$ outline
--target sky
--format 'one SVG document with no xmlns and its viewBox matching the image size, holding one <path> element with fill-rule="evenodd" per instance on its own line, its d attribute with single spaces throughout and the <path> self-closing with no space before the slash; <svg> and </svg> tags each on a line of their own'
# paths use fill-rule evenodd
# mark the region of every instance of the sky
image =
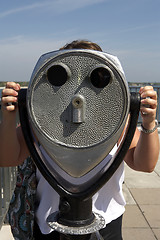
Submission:
<svg viewBox="0 0 160 240">
<path fill-rule="evenodd" d="M 160 82 L 160 0 L 72 0 L 0 0 L 0 81 L 29 81 L 34 67 L 41 55 L 48 52 L 59 49 L 62 46 L 76 39 L 86 39 L 97 43 L 102 47 L 103 51 L 117 56 L 122 64 L 128 82 Z"/>
</svg>

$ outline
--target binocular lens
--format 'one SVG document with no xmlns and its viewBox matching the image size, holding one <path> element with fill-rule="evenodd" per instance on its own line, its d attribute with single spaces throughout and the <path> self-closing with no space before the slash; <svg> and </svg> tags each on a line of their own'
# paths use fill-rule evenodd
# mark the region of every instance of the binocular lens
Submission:
<svg viewBox="0 0 160 240">
<path fill-rule="evenodd" d="M 109 70 L 103 67 L 99 67 L 95 69 L 91 72 L 90 77 L 91 83 L 92 83 L 94 87 L 99 88 L 103 88 L 105 87 L 110 83 L 111 79 L 111 74 Z"/>
<path fill-rule="evenodd" d="M 50 83 L 51 84 L 54 86 L 62 86 L 66 82 L 68 78 L 68 74 L 67 69 L 64 68 L 66 67 L 59 65 L 54 65 L 50 67 L 47 72 L 47 76 L 48 80 Z"/>
</svg>

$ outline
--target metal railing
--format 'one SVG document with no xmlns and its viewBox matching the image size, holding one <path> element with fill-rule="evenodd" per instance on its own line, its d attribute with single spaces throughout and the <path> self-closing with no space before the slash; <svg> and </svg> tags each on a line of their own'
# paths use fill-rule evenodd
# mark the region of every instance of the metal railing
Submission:
<svg viewBox="0 0 160 240">
<path fill-rule="evenodd" d="M 9 204 L 15 187 L 16 177 L 17 168 L 15 167 L 7 167 L 3 168 L 0 168 L 0 230 L 1 228 L 3 223 L 7 212 L 8 210 Z"/>
<path fill-rule="evenodd" d="M 7 168 L 0 168 L 0 229 L 4 221 L 6 213 L 7 213 L 10 200 L 15 186 L 16 174 L 16 168 L 11 167 Z M 160 114 L 159 110 L 160 102 L 160 87 L 156 86 L 154 86 L 154 88 L 157 92 L 158 96 L 157 118 L 160 123 Z M 131 92 L 138 92 L 140 88 L 139 86 L 135 85 L 131 84 L 133 85 L 129 85 L 130 91 Z M 141 123 L 141 117 L 139 117 L 138 123 Z M 0 112 L 0 120 L 1 118 L 1 110 Z M 1 92 L 1 88 L 0 90 Z"/>
<path fill-rule="evenodd" d="M 15 188 L 16 181 L 17 175 L 17 167 L 0 167 L 0 230 L 2 226 L 6 216 L 10 202 L 11 198 L 12 198 L 13 192 Z M 0 122 L 1 120 L 1 102 L 0 100 Z M 0 96 L 1 98 L 1 94 L 2 88 L 0 88 Z M 18 115 L 17 117 L 17 122 L 18 120 Z"/>
</svg>

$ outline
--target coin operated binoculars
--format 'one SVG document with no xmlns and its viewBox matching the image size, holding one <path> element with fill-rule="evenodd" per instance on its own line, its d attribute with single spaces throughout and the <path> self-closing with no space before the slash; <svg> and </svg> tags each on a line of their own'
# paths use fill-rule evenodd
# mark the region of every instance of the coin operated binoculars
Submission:
<svg viewBox="0 0 160 240">
<path fill-rule="evenodd" d="M 74 49 L 70 50 L 61 50 L 48 53 L 41 56 L 35 67 L 27 90 L 21 90 L 19 94 L 19 111 L 21 124 L 24 136 L 34 162 L 44 177 L 60 196 L 59 211 L 52 214 L 47 219 L 49 226 L 59 232 L 62 239 L 102 239 L 99 234 L 98 231 L 104 227 L 105 222 L 102 216 L 96 213 L 92 212 L 92 196 L 110 179 L 121 163 L 131 143 L 136 127 L 139 113 L 140 99 L 139 95 L 135 93 L 130 94 L 121 66 L 117 58 L 105 53 L 91 50 Z M 112 149 L 119 140 L 126 125 L 127 125 L 125 133 L 114 156 L 108 155 Z"/>
</svg>

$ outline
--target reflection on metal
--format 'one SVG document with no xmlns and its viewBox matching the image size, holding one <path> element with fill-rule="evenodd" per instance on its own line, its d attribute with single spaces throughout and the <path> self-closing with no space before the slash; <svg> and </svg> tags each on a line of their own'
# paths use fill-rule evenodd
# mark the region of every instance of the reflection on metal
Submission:
<svg viewBox="0 0 160 240">
<path fill-rule="evenodd" d="M 94 213 L 95 217 L 95 219 L 91 224 L 80 227 L 65 226 L 59 223 L 58 223 L 57 219 L 58 215 L 58 212 L 56 212 L 52 214 L 47 218 L 47 221 L 50 227 L 59 232 L 63 234 L 78 235 L 83 235 L 90 234 L 94 232 L 98 231 L 104 227 L 105 225 L 105 221 L 103 217 L 99 214 L 98 213 Z"/>
</svg>

